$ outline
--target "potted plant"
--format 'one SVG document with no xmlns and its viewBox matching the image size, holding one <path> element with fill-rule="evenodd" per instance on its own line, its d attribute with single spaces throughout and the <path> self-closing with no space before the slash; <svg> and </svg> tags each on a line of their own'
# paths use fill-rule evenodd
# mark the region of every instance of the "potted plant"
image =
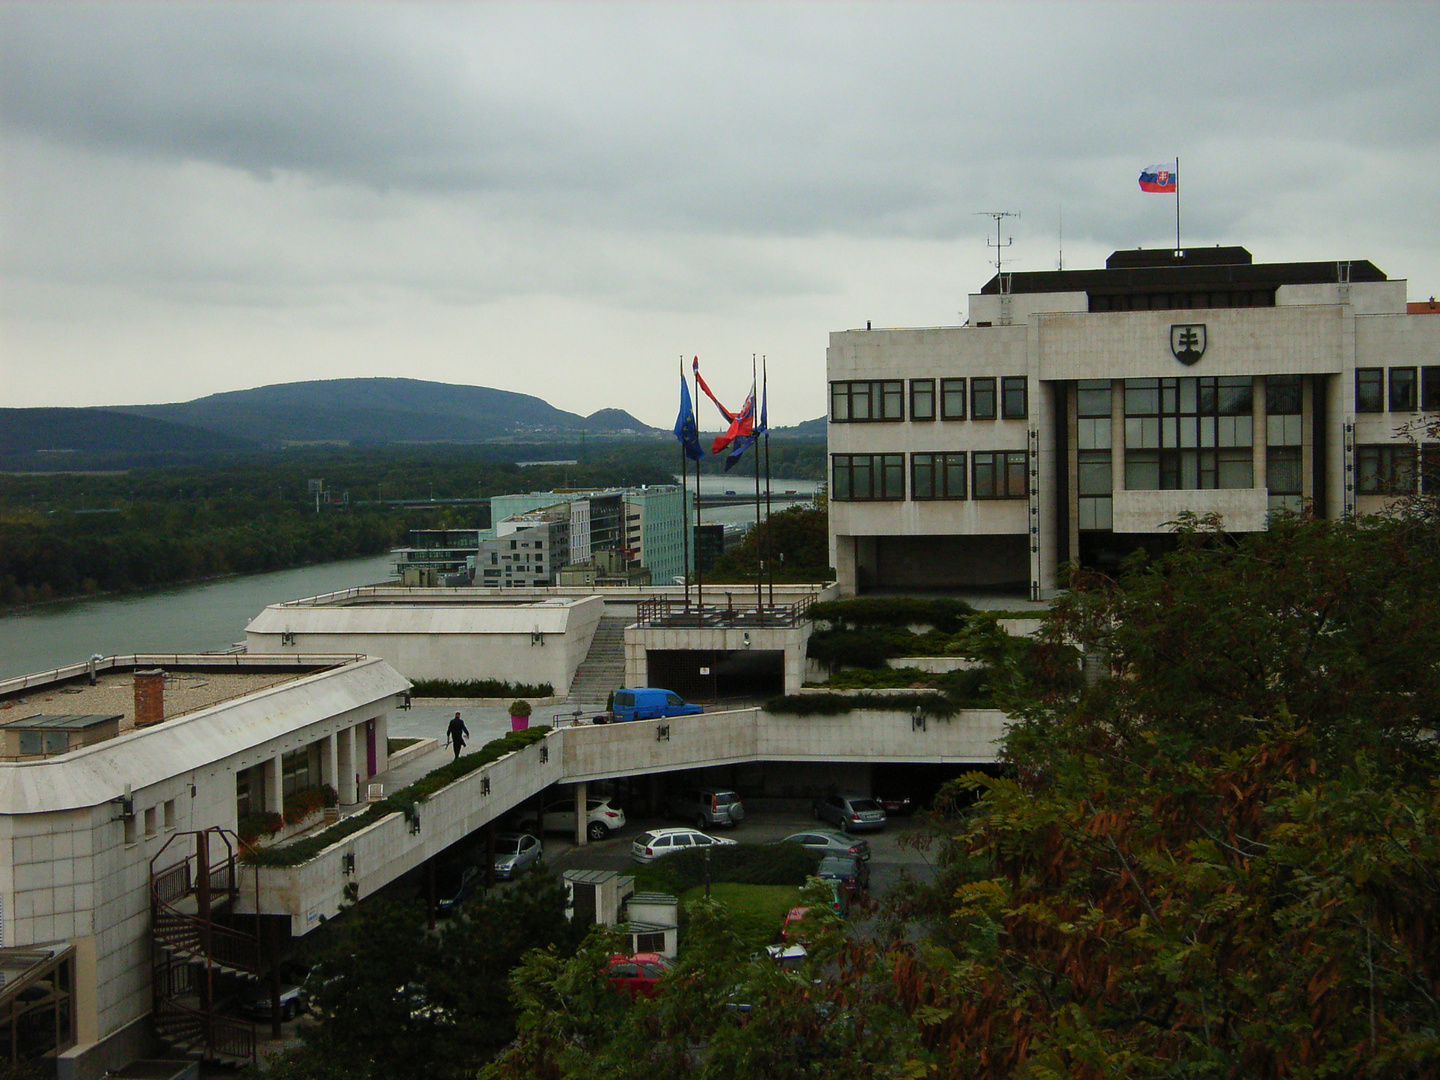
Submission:
<svg viewBox="0 0 1440 1080">
<path fill-rule="evenodd" d="M 531 705 L 525 699 L 518 699 L 510 705 L 510 713 L 512 724 L 512 731 L 520 731 L 528 728 L 529 720 L 532 710 Z"/>
</svg>

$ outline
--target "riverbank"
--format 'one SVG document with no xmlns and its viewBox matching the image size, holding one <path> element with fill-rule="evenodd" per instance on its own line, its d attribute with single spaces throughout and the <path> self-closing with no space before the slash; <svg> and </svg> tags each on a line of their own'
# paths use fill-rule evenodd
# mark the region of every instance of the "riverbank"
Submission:
<svg viewBox="0 0 1440 1080">
<path fill-rule="evenodd" d="M 258 574 L 230 575 L 135 593 L 73 597 L 0 613 L 0 678 L 17 677 L 82 661 L 95 654 L 222 652 L 244 639 L 244 627 L 269 604 L 360 586 L 393 581 L 393 558 L 384 554 Z"/>
</svg>

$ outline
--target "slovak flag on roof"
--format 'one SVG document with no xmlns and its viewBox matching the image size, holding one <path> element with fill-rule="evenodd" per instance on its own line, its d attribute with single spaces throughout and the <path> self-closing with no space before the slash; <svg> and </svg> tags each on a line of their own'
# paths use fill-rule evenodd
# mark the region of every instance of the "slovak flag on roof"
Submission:
<svg viewBox="0 0 1440 1080">
<path fill-rule="evenodd" d="M 1173 162 L 1145 167 L 1139 177 L 1139 186 L 1142 191 L 1153 193 L 1178 193 L 1178 170 Z"/>
</svg>

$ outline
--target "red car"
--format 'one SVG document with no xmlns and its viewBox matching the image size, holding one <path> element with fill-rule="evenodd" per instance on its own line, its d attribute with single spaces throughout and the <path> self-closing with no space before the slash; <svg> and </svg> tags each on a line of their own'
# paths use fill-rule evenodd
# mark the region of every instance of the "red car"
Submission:
<svg viewBox="0 0 1440 1080">
<path fill-rule="evenodd" d="M 658 981 L 672 969 L 671 961 L 661 954 L 653 952 L 642 952 L 633 954 L 616 954 L 611 956 L 606 973 L 616 990 L 627 993 L 633 997 L 653 997 L 659 992 Z"/>
</svg>

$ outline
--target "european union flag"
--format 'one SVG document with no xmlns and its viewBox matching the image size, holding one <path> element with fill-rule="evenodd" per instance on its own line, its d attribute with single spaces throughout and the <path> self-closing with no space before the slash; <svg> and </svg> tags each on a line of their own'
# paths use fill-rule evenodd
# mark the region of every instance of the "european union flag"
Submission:
<svg viewBox="0 0 1440 1080">
<path fill-rule="evenodd" d="M 699 461 L 706 455 L 700 444 L 697 422 L 687 381 L 682 374 L 680 388 L 680 408 L 673 431 L 683 450 L 685 456 L 692 460 Z"/>
</svg>

